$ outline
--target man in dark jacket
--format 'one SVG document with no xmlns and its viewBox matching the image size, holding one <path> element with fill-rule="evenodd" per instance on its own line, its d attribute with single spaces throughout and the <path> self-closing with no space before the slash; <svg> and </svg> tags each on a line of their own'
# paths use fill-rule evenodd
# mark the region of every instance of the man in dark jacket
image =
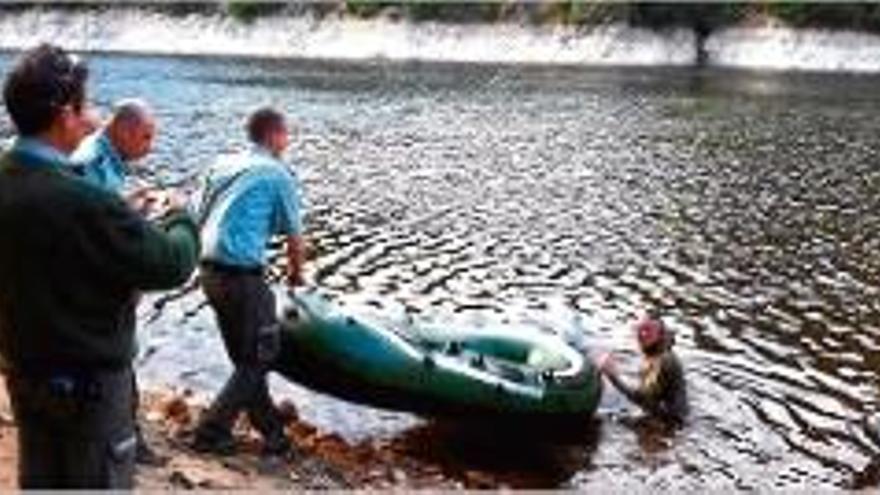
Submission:
<svg viewBox="0 0 880 495">
<path fill-rule="evenodd" d="M 86 96 L 87 67 L 60 48 L 44 44 L 24 53 L 8 74 L 3 90 L 4 103 L 19 137 L 0 159 L 0 287 L 0 356 L 14 413 L 18 422 L 19 476 L 21 488 L 131 488 L 135 447 L 132 410 L 131 365 L 135 325 L 134 302 L 138 291 L 170 288 L 186 281 L 196 264 L 199 243 L 195 225 L 185 213 L 170 210 L 159 225 L 150 225 L 117 196 L 68 173 L 68 155 L 94 126 L 90 120 Z"/>
</svg>

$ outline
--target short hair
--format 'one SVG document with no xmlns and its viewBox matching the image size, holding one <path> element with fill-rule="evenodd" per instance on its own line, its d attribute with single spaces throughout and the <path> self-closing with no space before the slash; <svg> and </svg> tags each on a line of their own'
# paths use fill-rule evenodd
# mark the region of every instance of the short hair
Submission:
<svg viewBox="0 0 880 495">
<path fill-rule="evenodd" d="M 129 98 L 118 101 L 114 104 L 112 114 L 112 121 L 130 126 L 140 124 L 148 120 L 152 113 L 150 106 L 143 100 L 135 98 Z"/>
<path fill-rule="evenodd" d="M 25 52 L 16 63 L 7 77 L 3 89 L 3 98 L 8 113 L 19 134 L 26 136 L 36 135 L 48 129 L 57 117 L 62 108 L 67 105 L 72 105 L 77 112 L 81 110 L 85 100 L 86 84 L 88 69 L 84 62 L 69 54 L 61 48 L 47 43 L 43 43 Z"/>
<path fill-rule="evenodd" d="M 265 142 L 270 133 L 284 126 L 285 122 L 284 115 L 279 111 L 271 107 L 260 107 L 252 112 L 249 116 L 246 123 L 246 130 L 248 137 L 252 142 L 261 144 Z"/>
</svg>

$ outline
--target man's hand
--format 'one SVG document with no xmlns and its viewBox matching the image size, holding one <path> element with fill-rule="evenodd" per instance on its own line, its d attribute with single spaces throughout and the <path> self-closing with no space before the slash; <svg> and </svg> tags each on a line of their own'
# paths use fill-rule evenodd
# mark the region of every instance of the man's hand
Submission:
<svg viewBox="0 0 880 495">
<path fill-rule="evenodd" d="M 603 354 L 597 359 L 596 364 L 598 369 L 604 374 L 609 375 L 617 373 L 616 362 L 612 352 L 608 352 Z"/>
<path fill-rule="evenodd" d="M 133 209 L 141 213 L 147 220 L 152 221 L 160 220 L 173 211 L 179 210 L 184 208 L 186 204 L 186 199 L 184 195 L 177 191 L 172 189 L 167 189 L 163 190 L 146 187 L 134 191 L 128 195 L 126 199 Z"/>
<path fill-rule="evenodd" d="M 141 186 L 124 193 L 124 199 L 129 206 L 143 215 L 147 210 L 147 205 L 150 200 L 149 197 L 154 188 L 150 186 Z"/>
</svg>

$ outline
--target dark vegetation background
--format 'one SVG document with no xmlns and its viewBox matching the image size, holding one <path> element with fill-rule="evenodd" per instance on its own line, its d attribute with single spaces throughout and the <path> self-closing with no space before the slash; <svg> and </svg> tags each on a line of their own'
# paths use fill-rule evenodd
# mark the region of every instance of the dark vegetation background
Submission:
<svg viewBox="0 0 880 495">
<path fill-rule="evenodd" d="M 588 27 L 616 22 L 624 22 L 634 26 L 662 29 L 674 27 L 692 28 L 702 35 L 718 28 L 733 25 L 760 23 L 773 19 L 794 27 L 841 29 L 874 32 L 880 31 L 880 3 L 836 2 L 830 3 L 790 2 L 730 2 L 662 3 L 651 2 L 611 3 L 582 0 L 551 0 L 526 2 L 513 0 L 440 2 L 427 0 L 394 1 L 390 0 L 341 0 L 272 2 L 248 0 L 231 0 L 224 2 L 166 2 L 120 1 L 101 3 L 53 2 L 49 1 L 23 2 L 0 0 L 3 9 L 51 8 L 56 9 L 104 9 L 131 6 L 179 15 L 219 12 L 246 23 L 262 16 L 278 15 L 349 16 L 363 18 L 382 16 L 415 22 L 428 21 L 451 23 L 482 23 L 513 22 L 533 24 L 564 24 Z"/>
</svg>

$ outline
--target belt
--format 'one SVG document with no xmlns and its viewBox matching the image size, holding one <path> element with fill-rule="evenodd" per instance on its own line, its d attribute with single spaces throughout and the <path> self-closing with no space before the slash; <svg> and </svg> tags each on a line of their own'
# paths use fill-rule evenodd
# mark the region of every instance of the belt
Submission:
<svg viewBox="0 0 880 495">
<path fill-rule="evenodd" d="M 232 275 L 249 275 L 262 276 L 264 273 L 264 267 L 260 266 L 245 266 L 233 265 L 212 260 L 202 260 L 200 263 L 201 267 L 218 273 Z"/>
</svg>

